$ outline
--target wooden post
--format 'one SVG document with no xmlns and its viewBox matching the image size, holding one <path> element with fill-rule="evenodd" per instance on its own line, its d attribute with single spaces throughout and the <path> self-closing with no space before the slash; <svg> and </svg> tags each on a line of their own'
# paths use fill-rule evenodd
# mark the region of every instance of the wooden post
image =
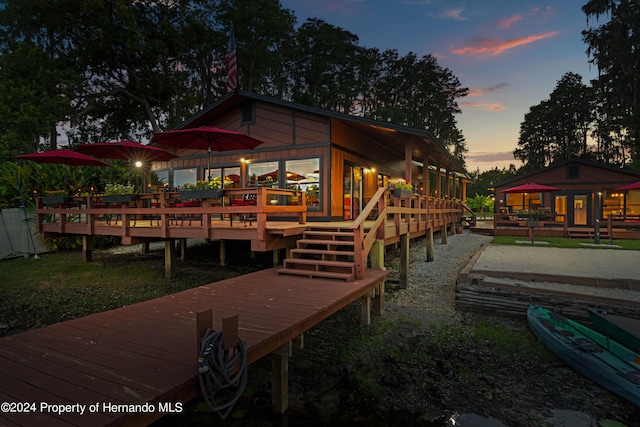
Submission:
<svg viewBox="0 0 640 427">
<path fill-rule="evenodd" d="M 227 350 L 237 346 L 238 344 L 238 337 L 239 319 L 238 314 L 230 317 L 224 318 L 222 320 L 222 346 L 224 350 Z"/>
<path fill-rule="evenodd" d="M 429 262 L 433 262 L 435 258 L 434 253 L 435 255 L 434 238 L 433 228 L 429 228 L 427 231 L 427 234 L 426 239 L 427 237 L 426 246 L 426 261 Z"/>
<path fill-rule="evenodd" d="M 273 252 L 273 266 L 275 267 L 281 265 L 282 260 L 281 257 L 281 250 L 279 249 L 274 249 Z"/>
<path fill-rule="evenodd" d="M 170 239 L 165 241 L 165 277 L 169 279 L 173 278 L 175 274 L 175 264 L 176 260 L 175 249 L 175 239 Z"/>
<path fill-rule="evenodd" d="M 409 257 L 409 248 L 410 244 L 409 233 L 406 233 L 400 236 L 400 288 L 404 289 L 408 287 Z"/>
<path fill-rule="evenodd" d="M 83 235 L 82 238 L 82 251 L 83 261 L 88 262 L 92 261 L 93 236 L 91 235 Z"/>
<path fill-rule="evenodd" d="M 181 238 L 180 240 L 179 238 L 179 249 L 180 259 L 181 261 L 185 261 L 186 257 L 186 253 L 187 241 L 185 238 Z"/>
<path fill-rule="evenodd" d="M 219 242 L 219 252 L 220 258 L 219 262 L 220 266 L 226 266 L 227 264 L 226 250 L 227 248 L 227 240 L 223 239 L 222 238 Z"/>
<path fill-rule="evenodd" d="M 367 293 L 360 298 L 361 305 L 360 312 L 360 318 L 361 324 L 368 326 L 371 324 L 371 304 L 372 290 Z"/>
<path fill-rule="evenodd" d="M 292 353 L 292 343 L 290 341 L 279 349 L 272 353 L 272 408 L 276 413 L 281 414 L 285 413 L 288 408 L 288 360 Z"/>
<path fill-rule="evenodd" d="M 374 288 L 374 297 L 372 301 L 372 307 L 373 313 L 377 315 L 381 315 L 384 310 L 385 306 L 385 302 L 384 298 L 385 294 L 385 284 L 383 281 L 378 288 Z"/>
<path fill-rule="evenodd" d="M 371 268 L 375 268 L 385 270 L 384 259 L 384 240 L 380 239 L 376 239 L 373 244 L 371 248 L 370 253 Z"/>
<path fill-rule="evenodd" d="M 441 243 L 443 244 L 447 244 L 448 242 L 448 228 L 446 224 L 446 223 L 441 226 Z"/>
<path fill-rule="evenodd" d="M 142 243 L 141 246 L 141 254 L 148 254 L 150 251 L 150 247 L 149 243 Z"/>
</svg>

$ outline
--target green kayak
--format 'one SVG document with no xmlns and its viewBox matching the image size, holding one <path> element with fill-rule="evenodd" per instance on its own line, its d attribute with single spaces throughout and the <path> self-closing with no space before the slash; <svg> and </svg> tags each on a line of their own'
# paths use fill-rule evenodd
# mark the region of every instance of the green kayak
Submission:
<svg viewBox="0 0 640 427">
<path fill-rule="evenodd" d="M 558 357 L 574 369 L 604 387 L 639 406 L 640 406 L 640 355 L 620 344 L 616 341 L 562 315 L 541 307 L 530 305 L 527 314 L 529 326 L 536 336 Z"/>
</svg>

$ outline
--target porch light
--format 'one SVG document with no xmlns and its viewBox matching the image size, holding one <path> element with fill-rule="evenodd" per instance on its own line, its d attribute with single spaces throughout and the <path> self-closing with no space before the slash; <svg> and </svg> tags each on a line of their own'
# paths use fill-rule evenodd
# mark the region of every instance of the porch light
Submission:
<svg viewBox="0 0 640 427">
<path fill-rule="evenodd" d="M 135 166 L 139 168 L 142 167 L 142 162 L 138 160 L 138 161 L 135 162 Z"/>
</svg>

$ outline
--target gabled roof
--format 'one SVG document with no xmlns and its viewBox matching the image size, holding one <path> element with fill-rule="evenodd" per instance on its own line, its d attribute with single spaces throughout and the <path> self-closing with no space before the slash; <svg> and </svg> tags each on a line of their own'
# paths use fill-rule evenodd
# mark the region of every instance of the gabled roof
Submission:
<svg viewBox="0 0 640 427">
<path fill-rule="evenodd" d="M 378 121 L 319 108 L 245 91 L 238 90 L 229 93 L 191 117 L 176 127 L 176 129 L 205 125 L 211 122 L 211 120 L 227 111 L 240 105 L 249 99 L 263 102 L 340 121 L 344 124 L 396 151 L 404 156 L 404 147 L 407 142 L 412 144 L 413 159 L 421 162 L 423 155 L 426 151 L 429 159 L 445 169 L 466 174 L 465 170 L 441 143 L 427 130 L 407 127 L 387 122 Z"/>
<path fill-rule="evenodd" d="M 524 180 L 529 181 L 535 181 L 534 177 L 547 172 L 550 170 L 555 169 L 576 163 L 604 169 L 619 173 L 640 177 L 640 173 L 629 169 L 623 169 L 618 167 L 597 162 L 580 158 L 572 158 L 567 160 L 561 161 L 550 165 L 544 168 L 533 171 L 510 179 L 499 183 L 494 184 L 494 187 L 501 187 L 507 185 L 513 182 Z"/>
</svg>

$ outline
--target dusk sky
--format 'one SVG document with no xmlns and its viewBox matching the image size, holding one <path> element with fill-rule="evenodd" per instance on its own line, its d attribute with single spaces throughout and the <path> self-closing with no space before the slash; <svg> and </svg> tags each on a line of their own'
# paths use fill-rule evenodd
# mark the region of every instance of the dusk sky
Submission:
<svg viewBox="0 0 640 427">
<path fill-rule="evenodd" d="M 511 163 L 520 166 L 511 155 L 517 145 L 520 125 L 529 108 L 548 98 L 559 80 L 567 71 L 582 75 L 585 85 L 597 75 L 597 70 L 589 64 L 581 33 L 587 26 L 586 18 L 581 8 L 588 0 L 548 0 L 546 2 L 519 0 L 281 0 L 282 6 L 294 11 L 300 25 L 308 18 L 318 18 L 353 33 L 359 37 L 361 46 L 381 49 L 397 49 L 402 56 L 411 51 L 421 56 L 431 54 L 437 58 L 440 65 L 451 70 L 470 91 L 470 95 L 458 101 L 463 113 L 456 118 L 468 144 L 467 168 L 471 171 L 507 166 Z"/>
</svg>

